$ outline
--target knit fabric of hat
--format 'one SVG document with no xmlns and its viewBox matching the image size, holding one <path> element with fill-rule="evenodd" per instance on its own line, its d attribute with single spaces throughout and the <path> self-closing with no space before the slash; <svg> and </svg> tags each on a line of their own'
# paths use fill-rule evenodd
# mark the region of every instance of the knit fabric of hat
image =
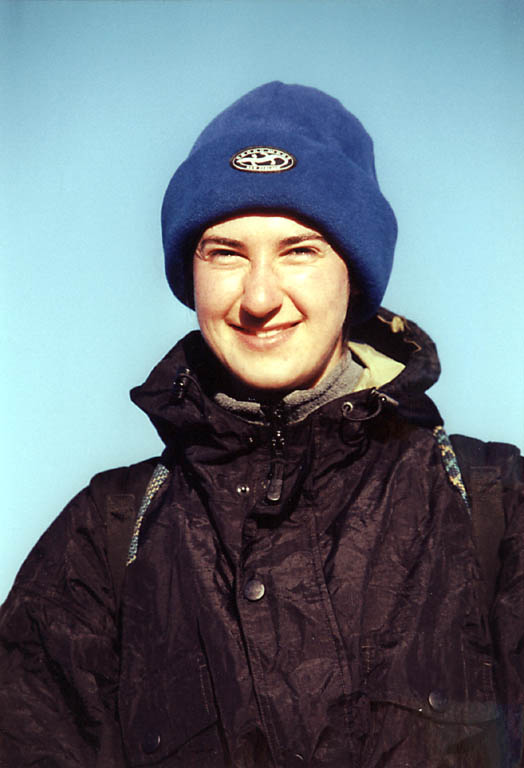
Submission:
<svg viewBox="0 0 524 768">
<path fill-rule="evenodd" d="M 320 231 L 348 265 L 359 289 L 358 295 L 350 305 L 350 320 L 353 325 L 364 321 L 375 313 L 383 297 L 391 272 L 397 227 L 393 211 L 381 192 L 376 178 L 372 140 L 359 121 L 336 99 L 314 88 L 271 82 L 249 92 L 216 117 L 199 136 L 187 159 L 176 171 L 167 188 L 162 208 L 162 229 L 167 279 L 173 292 L 187 306 L 194 308 L 191 266 L 193 252 L 202 232 L 212 224 L 237 215 L 261 212 L 292 216 Z"/>
</svg>

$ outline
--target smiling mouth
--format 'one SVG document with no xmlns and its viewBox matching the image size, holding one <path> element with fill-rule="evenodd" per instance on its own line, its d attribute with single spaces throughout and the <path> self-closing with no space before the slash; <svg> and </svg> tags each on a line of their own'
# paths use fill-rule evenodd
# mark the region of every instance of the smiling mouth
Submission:
<svg viewBox="0 0 524 768">
<path fill-rule="evenodd" d="M 272 338 L 284 332 L 294 328 L 298 325 L 298 321 L 268 328 L 245 327 L 245 326 L 232 325 L 233 328 L 243 334 L 261 339 Z"/>
</svg>

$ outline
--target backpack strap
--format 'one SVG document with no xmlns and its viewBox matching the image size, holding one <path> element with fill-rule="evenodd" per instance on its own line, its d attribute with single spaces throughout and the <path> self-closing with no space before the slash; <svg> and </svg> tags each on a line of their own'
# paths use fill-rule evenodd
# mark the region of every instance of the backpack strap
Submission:
<svg viewBox="0 0 524 768">
<path fill-rule="evenodd" d="M 496 590 L 500 563 L 499 551 L 505 528 L 505 522 L 502 474 L 502 456 L 491 448 L 496 444 L 488 443 L 462 435 L 452 435 L 450 439 L 457 456 L 471 503 L 473 535 L 486 586 L 486 594 L 488 605 L 492 605 Z"/>
<path fill-rule="evenodd" d="M 504 486 L 502 478 L 502 469 L 510 454 L 519 452 L 514 446 L 497 443 L 488 443 L 462 435 L 453 435 L 449 437 L 441 425 L 432 430 L 440 449 L 442 460 L 450 482 L 459 492 L 472 518 L 472 533 L 484 581 L 487 605 L 491 606 L 496 592 L 498 574 L 500 567 L 499 550 L 505 527 L 504 498 Z"/>
<path fill-rule="evenodd" d="M 468 511 L 468 513 L 471 517 L 471 503 L 464 481 L 458 459 L 448 435 L 442 426 L 438 425 L 433 430 L 433 434 L 437 442 L 440 451 L 441 457 L 449 482 L 459 493 Z"/>
<path fill-rule="evenodd" d="M 155 494 L 170 473 L 156 458 L 125 467 L 98 474 L 91 480 L 90 489 L 94 500 L 99 509 L 103 510 L 106 529 L 106 548 L 108 563 L 111 574 L 115 597 L 115 605 L 119 605 L 126 564 L 129 558 L 130 544 L 135 541 L 135 557 L 140 525 L 136 528 L 139 517 L 141 523 L 146 510 Z M 162 465 L 162 482 L 159 482 L 157 470 Z M 147 496 L 147 504 L 143 504 Z"/>
<path fill-rule="evenodd" d="M 157 463 L 143 495 L 133 527 L 132 536 L 128 539 L 129 543 L 126 562 L 126 567 L 133 563 L 136 558 L 138 549 L 138 542 L 141 525 L 147 510 L 152 500 L 169 476 L 170 472 L 162 463 Z"/>
</svg>

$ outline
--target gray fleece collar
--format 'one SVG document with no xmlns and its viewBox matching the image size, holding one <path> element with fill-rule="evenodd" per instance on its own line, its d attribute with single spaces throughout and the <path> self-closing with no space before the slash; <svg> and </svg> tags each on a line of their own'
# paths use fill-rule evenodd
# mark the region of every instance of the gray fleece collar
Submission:
<svg viewBox="0 0 524 768">
<path fill-rule="evenodd" d="M 285 396 L 283 400 L 285 419 L 287 423 L 295 423 L 304 419 L 316 409 L 337 398 L 350 393 L 354 390 L 363 372 L 363 368 L 352 356 L 349 349 L 333 370 L 314 388 L 294 391 Z M 214 398 L 216 403 L 225 409 L 250 422 L 263 425 L 266 421 L 261 405 L 257 402 L 237 400 L 221 392 L 217 392 Z"/>
</svg>

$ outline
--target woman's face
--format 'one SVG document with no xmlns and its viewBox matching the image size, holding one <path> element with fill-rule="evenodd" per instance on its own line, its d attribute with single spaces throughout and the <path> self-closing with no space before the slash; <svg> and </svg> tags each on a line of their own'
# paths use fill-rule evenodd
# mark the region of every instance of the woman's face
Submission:
<svg viewBox="0 0 524 768">
<path fill-rule="evenodd" d="M 204 339 L 220 362 L 245 386 L 254 390 L 288 391 L 313 387 L 336 365 L 343 351 L 343 328 L 350 293 L 348 273 L 345 263 L 319 232 L 289 217 L 266 215 L 247 215 L 233 218 L 210 227 L 202 235 L 194 256 L 194 287 L 197 316 Z"/>
</svg>

